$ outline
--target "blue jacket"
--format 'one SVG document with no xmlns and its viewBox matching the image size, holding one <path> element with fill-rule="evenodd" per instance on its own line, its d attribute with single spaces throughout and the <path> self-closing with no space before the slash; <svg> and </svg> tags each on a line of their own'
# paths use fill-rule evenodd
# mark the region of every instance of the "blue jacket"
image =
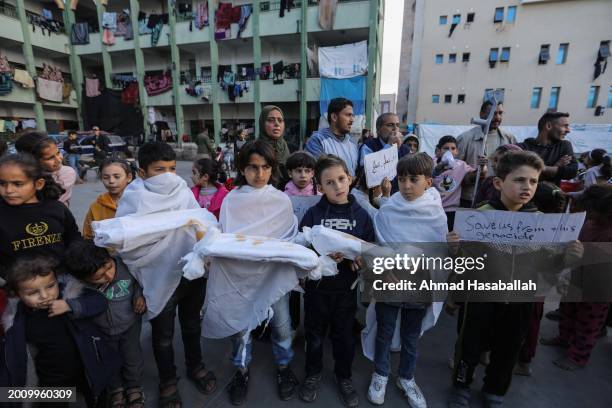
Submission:
<svg viewBox="0 0 612 408">
<path fill-rule="evenodd" d="M 362 208 L 356 201 L 353 195 L 349 194 L 349 203 L 340 205 L 330 203 L 325 196 L 314 206 L 309 209 L 304 216 L 300 225 L 300 229 L 305 226 L 310 227 L 316 225 L 320 225 L 349 234 L 368 242 L 375 242 L 375 235 L 373 222 L 367 211 Z M 351 260 L 343 260 L 338 266 L 339 273 L 335 276 L 325 277 L 318 281 L 308 281 L 307 286 L 307 290 L 314 290 L 330 292 L 340 292 L 349 291 L 352 285 L 358 276 L 357 273 L 351 270 Z"/>
<path fill-rule="evenodd" d="M 324 154 L 331 154 L 340 157 L 347 165 L 352 176 L 354 176 L 358 165 L 358 158 L 359 154 L 358 147 L 349 134 L 344 135 L 344 139 L 340 140 L 329 128 L 324 128 L 317 131 L 313 132 L 305 146 L 305 150 L 313 155 L 317 159 Z"/>
<path fill-rule="evenodd" d="M 70 305 L 72 312 L 55 318 L 65 318 L 70 332 L 73 336 L 81 357 L 90 389 L 94 396 L 99 396 L 106 387 L 112 375 L 118 372 L 121 366 L 121 359 L 104 341 L 100 331 L 91 318 L 104 312 L 107 307 L 107 299 L 97 291 L 88 288 L 79 281 L 72 277 L 66 275 L 59 276 L 61 297 Z M 11 298 L 2 317 L 2 321 L 5 331 L 5 335 L 0 345 L 2 349 L 0 356 L 0 386 L 22 387 L 26 385 L 27 370 L 26 319 L 25 305 L 17 298 Z M 38 384 L 27 384 L 33 386 Z"/>
</svg>

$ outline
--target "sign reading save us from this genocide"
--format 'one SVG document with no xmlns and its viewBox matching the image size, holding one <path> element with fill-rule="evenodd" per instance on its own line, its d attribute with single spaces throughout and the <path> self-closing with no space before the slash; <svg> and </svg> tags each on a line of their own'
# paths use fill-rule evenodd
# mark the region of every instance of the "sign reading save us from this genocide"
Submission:
<svg viewBox="0 0 612 408">
<path fill-rule="evenodd" d="M 294 214 L 298 217 L 298 223 L 300 223 L 303 217 L 309 208 L 317 204 L 320 200 L 322 196 L 289 196 L 292 203 L 293 209 Z"/>
<path fill-rule="evenodd" d="M 384 178 L 391 180 L 395 178 L 397 174 L 396 170 L 398 159 L 398 150 L 395 144 L 389 148 L 381 150 L 377 152 L 368 154 L 364 158 L 364 167 L 366 175 L 367 187 L 370 188 L 378 186 L 381 184 Z"/>
<path fill-rule="evenodd" d="M 573 241 L 577 239 L 585 219 L 585 213 L 566 213 L 550 214 L 503 211 L 479 211 L 468 210 L 456 212 L 454 229 L 459 235 L 462 241 L 495 242 L 513 244 L 538 243 L 556 243 Z"/>
</svg>

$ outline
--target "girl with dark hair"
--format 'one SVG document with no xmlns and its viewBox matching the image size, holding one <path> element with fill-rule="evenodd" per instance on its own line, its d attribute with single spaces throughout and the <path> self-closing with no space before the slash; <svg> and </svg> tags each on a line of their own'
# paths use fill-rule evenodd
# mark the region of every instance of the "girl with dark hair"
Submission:
<svg viewBox="0 0 612 408">
<path fill-rule="evenodd" d="M 16 150 L 21 153 L 28 153 L 36 159 L 44 172 L 49 173 L 58 184 L 64 189 L 64 193 L 59 197 L 59 201 L 68 206 L 72 193 L 72 189 L 77 179 L 77 174 L 71 167 L 63 165 L 63 157 L 54 140 L 49 137 L 46 132 L 31 131 L 27 131 L 18 138 L 15 144 Z"/>
<path fill-rule="evenodd" d="M 83 236 L 87 239 L 93 239 L 94 235 L 91 225 L 92 221 L 99 221 L 115 217 L 118 203 L 126 187 L 134 179 L 134 173 L 132 168 L 128 162 L 121 160 L 115 160 L 107 159 L 100 164 L 99 171 L 100 179 L 108 192 L 101 194 L 97 197 L 96 201 L 91 204 L 85 218 L 83 225 Z"/>
<path fill-rule="evenodd" d="M 202 158 L 194 162 L 192 169 L 192 180 L 194 185 L 191 189 L 196 199 L 201 207 L 206 209 L 210 212 L 214 214 L 217 219 L 219 219 L 219 214 L 223 200 L 228 193 L 228 191 L 223 184 L 219 183 L 219 176 L 224 173 L 219 170 L 219 165 L 213 160 L 209 158 Z"/>
<path fill-rule="evenodd" d="M 285 186 L 285 193 L 290 196 L 310 196 L 318 194 L 316 188 L 314 180 L 314 170 L 316 162 L 314 158 L 309 153 L 303 152 L 295 152 L 289 156 L 286 162 L 286 169 L 289 175 L 290 179 Z"/>
<path fill-rule="evenodd" d="M 601 181 L 611 183 L 612 174 L 611 159 L 605 149 L 595 149 L 590 151 L 584 159 L 584 163 L 588 168 L 585 174 L 584 187 L 586 188 Z"/>
<path fill-rule="evenodd" d="M 35 255 L 51 255 L 63 260 L 65 248 L 70 242 L 81 238 L 74 218 L 66 206 L 56 200 L 64 191 L 49 175 L 45 175 L 35 159 L 27 154 L 14 154 L 0 158 L 0 220 L 0 276 L 5 278 L 8 267 L 17 259 L 23 257 L 31 257 Z"/>
</svg>

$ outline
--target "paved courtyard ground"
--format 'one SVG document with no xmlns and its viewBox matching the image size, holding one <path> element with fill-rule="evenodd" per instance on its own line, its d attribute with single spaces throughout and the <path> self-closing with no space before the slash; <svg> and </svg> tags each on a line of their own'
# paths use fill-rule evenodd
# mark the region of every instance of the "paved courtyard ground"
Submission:
<svg viewBox="0 0 612 408">
<path fill-rule="evenodd" d="M 534 408 L 612 408 L 612 336 L 600 339 L 587 368 L 573 372 L 562 371 L 551 363 L 562 354 L 560 349 L 539 347 L 533 366 L 533 374 L 531 378 L 515 376 L 504 406 L 511 408 L 525 407 Z M 436 327 L 426 333 L 421 339 L 419 345 L 419 356 L 415 377 L 427 399 L 429 408 L 446 408 L 446 400 L 450 387 L 451 371 L 447 361 L 452 354 L 455 340 L 455 319 L 443 313 Z M 280 401 L 277 396 L 275 371 L 270 344 L 255 340 L 247 407 L 301 407 L 312 406 L 329 407 L 341 405 L 333 380 L 331 349 L 329 345 L 325 355 L 325 367 L 318 401 L 314 404 L 305 404 L 297 398 L 287 402 Z M 231 407 L 225 388 L 234 373 L 230 361 L 231 345 L 229 340 L 215 340 L 203 339 L 204 358 L 208 367 L 214 371 L 218 379 L 218 389 L 213 395 L 205 397 L 199 394 L 185 376 L 180 329 L 175 332 L 175 348 L 177 365 L 182 378 L 179 386 L 185 407 Z M 145 359 L 145 375 L 144 384 L 148 407 L 157 407 L 157 372 L 151 346 L 151 333 L 149 324 L 144 324 L 141 340 Z M 80 226 L 89 205 L 105 189 L 90 171 L 87 183 L 76 186 L 70 206 Z M 357 351 L 353 369 L 353 380 L 360 397 L 360 406 L 372 406 L 365 398 L 372 370 L 372 363 L 363 356 L 359 347 Z M 296 356 L 291 366 L 300 380 L 304 375 L 303 337 L 297 336 L 295 344 Z M 399 407 L 408 405 L 396 387 L 390 381 L 385 407 Z M 550 336 L 556 333 L 556 323 L 543 319 L 540 336 Z M 191 162 L 178 162 L 178 173 L 188 181 L 191 170 Z M 474 392 L 472 407 L 481 407 L 479 392 Z M 482 385 L 480 368 L 474 384 L 475 391 Z M 546 304 L 546 311 L 554 308 L 556 304 Z M 393 363 L 397 367 L 398 355 L 393 355 Z"/>
</svg>

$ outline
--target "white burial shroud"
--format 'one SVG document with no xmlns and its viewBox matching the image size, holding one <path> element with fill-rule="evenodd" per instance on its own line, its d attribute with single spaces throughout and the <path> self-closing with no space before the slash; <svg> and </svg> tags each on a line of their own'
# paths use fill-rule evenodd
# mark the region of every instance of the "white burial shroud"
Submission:
<svg viewBox="0 0 612 408">
<path fill-rule="evenodd" d="M 147 319 L 152 319 L 160 313 L 178 285 L 183 275 L 180 259 L 192 249 L 198 238 L 210 228 L 218 225 L 214 216 L 205 209 L 200 208 L 192 193 L 184 180 L 175 174 L 167 173 L 147 179 L 137 179 L 127 187 L 120 201 L 115 218 L 92 223 L 96 245 L 112 248 L 116 250 L 143 288 L 143 293 L 147 303 Z"/>
<path fill-rule="evenodd" d="M 379 210 L 374 219 L 375 229 L 378 242 L 382 244 L 403 244 L 431 242 L 440 244 L 445 242 L 448 230 L 447 223 L 447 218 L 442 206 L 439 192 L 433 187 L 427 189 L 423 195 L 416 200 L 408 201 L 403 198 L 400 192 L 395 193 Z M 375 341 L 377 328 L 375 306 L 375 302 L 371 302 L 366 313 L 366 326 L 362 331 L 362 349 L 365 356 L 371 360 L 374 360 Z M 433 302 L 428 308 L 422 322 L 421 333 L 434 326 L 442 309 L 443 302 Z M 401 312 L 398 317 L 392 343 L 392 349 L 398 349 L 402 346 L 399 333 Z M 431 279 L 440 282 L 446 281 L 447 274 L 442 271 L 430 271 Z M 426 256 L 447 256 L 446 250 L 441 252 L 441 248 L 432 248 L 431 253 L 425 253 Z M 418 255 L 424 252 L 419 250 Z"/>
</svg>

